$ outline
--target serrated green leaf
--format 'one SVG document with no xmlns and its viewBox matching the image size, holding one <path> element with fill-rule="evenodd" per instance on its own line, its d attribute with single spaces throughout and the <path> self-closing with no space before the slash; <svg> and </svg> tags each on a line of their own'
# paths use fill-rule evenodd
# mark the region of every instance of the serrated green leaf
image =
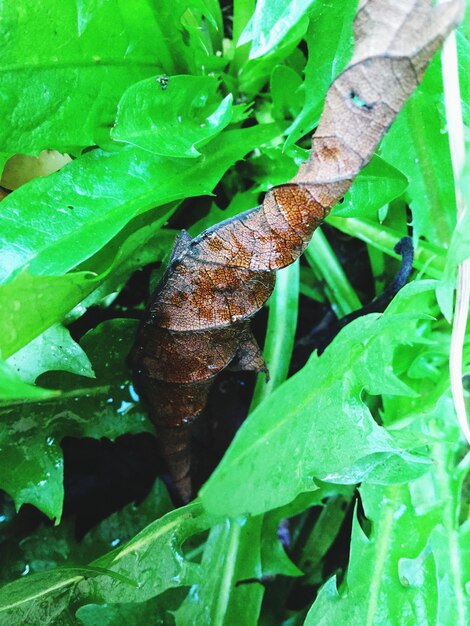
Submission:
<svg viewBox="0 0 470 626">
<path fill-rule="evenodd" d="M 199 148 L 219 133 L 230 123 L 232 115 L 232 95 L 230 94 L 223 99 L 217 95 L 218 81 L 215 77 L 203 76 L 180 75 L 165 78 L 161 85 L 155 78 L 147 79 L 131 86 L 124 94 L 119 103 L 117 119 L 111 135 L 114 140 L 137 146 L 154 154 L 180 158 L 186 157 L 193 158 L 200 156 Z"/>
<path fill-rule="evenodd" d="M 50 372 L 42 376 L 41 382 L 61 389 L 59 397 L 48 402 L 20 404 L 5 407 L 0 410 L 2 419 L 0 425 L 0 487 L 12 496 L 17 508 L 26 503 L 31 503 L 51 518 L 60 519 L 63 500 L 63 459 L 60 443 L 64 436 L 78 436 L 114 439 L 124 433 L 153 432 L 153 428 L 135 400 L 135 393 L 129 386 L 129 374 L 125 362 L 135 336 L 137 321 L 127 320 L 109 320 L 86 335 L 82 343 L 90 358 L 97 376 L 91 386 L 89 380 L 65 373 L 57 374 Z M 42 394 L 48 390 L 38 389 Z M 48 395 L 57 395 L 56 391 Z"/>
<path fill-rule="evenodd" d="M 205 547 L 201 568 L 207 572 L 199 584 L 193 586 L 184 602 L 175 614 L 177 626 L 184 626 L 189 623 L 196 623 L 202 626 L 242 624 L 248 626 L 256 626 L 264 590 L 261 584 L 257 581 L 261 576 L 260 544 L 261 518 L 253 519 L 240 518 L 226 521 L 212 528 Z"/>
<path fill-rule="evenodd" d="M 58 275 L 71 269 L 92 255 L 108 242 L 135 216 L 157 206 L 185 197 L 209 194 L 228 168 L 252 149 L 276 135 L 276 127 L 272 125 L 228 131 L 213 140 L 200 159 L 174 159 L 156 156 L 129 145 L 113 153 L 95 150 L 81 157 L 50 176 L 36 179 L 18 189 L 2 201 L 0 257 L 2 261 L 2 280 L 7 278 L 27 265 L 32 275 Z"/>
<path fill-rule="evenodd" d="M 335 578 L 330 579 L 321 590 L 306 619 L 305 625 L 364 624 L 377 626 L 386 624 L 403 626 L 408 623 L 435 625 L 437 614 L 436 579 L 435 562 L 425 542 L 436 519 L 433 515 L 417 517 L 410 500 L 407 486 L 394 486 L 386 488 L 368 485 L 360 489 L 365 512 L 373 525 L 370 537 L 366 536 L 358 521 L 357 510 L 354 517 L 351 544 L 350 563 L 347 576 L 347 592 L 337 592 Z"/>
<path fill-rule="evenodd" d="M 19 579 L 2 587 L 0 591 L 0 619 L 3 626 L 14 626 L 27 617 L 30 626 L 51 625 L 70 611 L 70 607 L 96 600 L 112 604 L 118 603 L 143 602 L 171 588 L 190 585 L 201 581 L 201 567 L 185 559 L 181 545 L 190 537 L 205 530 L 221 521 L 206 515 L 197 502 L 187 506 L 171 512 L 149 525 L 125 545 L 98 559 L 85 568 L 60 568 Z M 154 564 L 158 562 L 160 566 L 156 572 Z"/>
<path fill-rule="evenodd" d="M 319 2 L 313 5 L 306 38 L 308 49 L 308 61 L 304 71 L 305 75 L 303 86 L 303 108 L 288 130 L 286 146 L 292 145 L 314 128 L 322 111 L 325 94 L 332 81 L 344 68 L 352 53 L 353 37 L 352 26 L 353 18 L 356 12 L 357 0 L 344 0 L 340 3 L 336 2 L 329 3 Z"/>
<path fill-rule="evenodd" d="M 468 523 L 459 524 L 458 515 L 462 493 L 462 481 L 466 473 L 458 465 L 461 449 L 452 401 L 447 392 L 431 410 L 421 412 L 419 405 L 406 416 L 414 421 L 414 428 L 429 434 L 434 438 L 430 441 L 434 463 L 430 472 L 406 485 L 387 487 L 364 485 L 360 488 L 365 514 L 372 523 L 371 535 L 367 537 L 361 528 L 358 519 L 354 518 L 351 542 L 350 563 L 344 585 L 338 591 L 334 578 L 329 580 L 321 590 L 308 616 L 306 625 L 346 623 L 379 625 L 384 623 L 400 626 L 410 623 L 429 625 L 439 624 L 464 626 L 468 621 L 468 600 L 465 589 L 470 579 L 470 570 L 468 566 Z M 390 401 L 385 407 L 384 418 L 389 421 L 386 414 L 395 409 Z"/>
<path fill-rule="evenodd" d="M 394 373 L 391 364 L 396 345 L 417 340 L 416 325 L 419 319 L 391 313 L 382 316 L 370 315 L 359 319 L 344 328 L 321 357 L 312 356 L 306 366 L 265 400 L 249 417 L 238 433 L 220 465 L 201 491 L 202 502 L 208 510 L 229 515 L 257 514 L 287 503 L 300 493 L 314 488 L 314 477 L 331 482 L 352 483 L 367 479 L 379 482 L 399 482 L 410 479 L 426 471 L 427 462 L 400 449 L 387 432 L 376 424 L 361 397 L 364 387 L 370 394 L 389 393 L 400 395 L 411 391 Z M 411 285 L 404 291 L 412 299 L 415 288 Z M 228 502 L 223 495 L 227 493 L 232 494 Z M 428 291 L 434 285 L 427 284 Z"/>
<path fill-rule="evenodd" d="M 337 205 L 334 210 L 334 215 L 341 217 L 376 218 L 378 210 L 405 192 L 408 185 L 408 180 L 404 174 L 376 155 L 371 161 L 360 173 L 355 180 L 350 190 L 346 194 L 342 203 Z"/>
<path fill-rule="evenodd" d="M 15 578 L 46 571 L 62 566 L 75 565 L 85 565 L 110 550 L 127 542 L 147 525 L 173 509 L 167 490 L 158 478 L 144 501 L 139 504 L 131 503 L 100 522 L 85 535 L 81 540 L 77 540 L 74 524 L 70 518 L 63 520 L 59 526 L 44 524 L 33 530 L 17 529 L 12 525 L 12 536 L 2 541 L 1 546 L 3 557 L 1 565 L 1 582 L 8 582 Z"/>
</svg>

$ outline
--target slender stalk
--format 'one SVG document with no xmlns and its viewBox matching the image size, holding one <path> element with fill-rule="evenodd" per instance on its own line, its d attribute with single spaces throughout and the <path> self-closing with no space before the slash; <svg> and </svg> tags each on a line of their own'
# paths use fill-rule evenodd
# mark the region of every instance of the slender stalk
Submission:
<svg viewBox="0 0 470 626">
<path fill-rule="evenodd" d="M 299 260 L 278 272 L 274 291 L 269 302 L 269 314 L 266 338 L 263 353 L 270 375 L 270 380 L 266 383 L 264 373 L 258 377 L 250 409 L 250 412 L 279 385 L 287 378 L 289 366 L 293 348 L 297 322 L 299 290 Z"/>
<path fill-rule="evenodd" d="M 359 309 L 362 305 L 355 291 L 351 285 L 345 273 L 334 252 L 325 236 L 321 230 L 317 229 L 314 234 L 310 243 L 305 252 L 306 258 L 313 271 L 325 281 L 327 295 L 336 313 L 341 317 L 355 310 Z"/>
<path fill-rule="evenodd" d="M 447 126 L 456 197 L 457 213 L 457 225 L 462 217 L 467 207 L 459 184 L 465 159 L 464 131 L 463 126 L 458 69 L 458 60 L 455 33 L 451 33 L 444 44 L 442 54 L 442 67 Z M 462 356 L 467 322 L 470 297 L 470 258 L 466 260 L 458 266 L 457 277 L 456 298 L 452 331 L 449 361 L 451 389 L 458 421 L 462 432 L 470 445 L 470 428 L 466 412 L 462 380 Z"/>
<path fill-rule="evenodd" d="M 232 37 L 234 46 L 237 46 L 238 39 L 247 25 L 255 10 L 255 0 L 234 0 L 233 7 L 233 32 Z M 248 57 L 250 46 L 250 44 L 246 44 L 239 47 L 235 47 L 233 66 L 235 73 L 237 73 L 239 68 L 244 64 Z"/>
<path fill-rule="evenodd" d="M 459 503 L 458 499 L 459 493 L 456 494 L 455 484 L 458 480 L 459 468 L 455 474 L 449 470 L 449 447 L 438 440 L 442 437 L 442 429 L 435 420 L 430 423 L 430 432 L 438 442 L 433 447 L 433 458 L 435 462 L 435 473 L 439 496 L 443 506 L 442 517 L 442 523 L 445 529 L 445 535 L 447 542 L 447 562 L 438 564 L 438 572 L 441 582 L 452 589 L 455 605 L 456 626 L 464 626 L 468 624 L 467 617 L 467 604 L 464 587 L 464 566 L 459 545 L 459 529 L 458 525 Z M 447 578 L 445 583 L 441 580 Z M 451 609 L 447 607 L 446 611 Z"/>
<path fill-rule="evenodd" d="M 354 218 L 342 218 L 329 215 L 326 222 L 333 226 L 342 232 L 349 234 L 359 239 L 392 257 L 400 259 L 400 256 L 394 251 L 394 247 L 402 237 L 402 234 L 391 228 L 371 222 Z M 445 255 L 443 250 L 438 247 L 428 243 L 420 241 L 415 250 L 413 267 L 425 273 L 432 278 L 441 279 L 445 268 Z"/>
<path fill-rule="evenodd" d="M 240 536 L 242 525 L 242 521 L 240 517 L 233 520 L 226 520 L 225 524 L 229 525 L 229 544 L 225 561 L 225 566 L 221 573 L 222 578 L 213 620 L 213 626 L 222 626 L 225 622 L 225 618 L 230 598 L 231 589 L 233 584 L 233 579 L 240 540 Z"/>
<path fill-rule="evenodd" d="M 390 544 L 396 510 L 393 505 L 400 501 L 399 495 L 400 485 L 393 485 L 384 488 L 384 499 L 387 504 L 381 512 L 381 515 L 377 525 L 374 544 L 375 544 L 375 552 L 373 562 L 373 584 L 371 584 L 370 593 L 367 604 L 367 614 L 364 622 L 364 626 L 372 626 L 377 623 L 377 609 L 379 605 L 380 597 L 380 593 L 382 590 L 382 575 L 385 569 L 388 554 L 387 553 Z"/>
</svg>

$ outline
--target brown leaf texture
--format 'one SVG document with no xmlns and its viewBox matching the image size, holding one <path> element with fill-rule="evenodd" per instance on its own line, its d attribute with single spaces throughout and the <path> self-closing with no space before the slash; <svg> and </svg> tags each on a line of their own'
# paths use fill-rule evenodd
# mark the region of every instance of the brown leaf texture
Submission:
<svg viewBox="0 0 470 626">
<path fill-rule="evenodd" d="M 311 155 L 292 180 L 269 191 L 262 205 L 210 228 L 193 240 L 184 231 L 177 240 L 167 270 L 149 304 L 146 318 L 140 327 L 133 352 L 133 363 L 137 389 L 147 404 L 159 438 L 161 453 L 167 464 L 176 490 L 182 500 L 187 501 L 192 495 L 190 449 L 190 425 L 204 408 L 211 385 L 216 375 L 226 367 L 260 371 L 266 369 L 259 349 L 249 329 L 249 320 L 266 302 L 274 287 L 275 271 L 292 263 L 303 253 L 314 231 L 349 188 L 354 178 L 370 160 L 379 142 L 421 79 L 430 60 L 446 36 L 462 17 L 464 5 L 456 0 L 433 6 L 429 0 L 361 0 L 355 20 L 355 52 L 350 64 L 329 88 L 322 116 L 313 138 Z"/>
</svg>

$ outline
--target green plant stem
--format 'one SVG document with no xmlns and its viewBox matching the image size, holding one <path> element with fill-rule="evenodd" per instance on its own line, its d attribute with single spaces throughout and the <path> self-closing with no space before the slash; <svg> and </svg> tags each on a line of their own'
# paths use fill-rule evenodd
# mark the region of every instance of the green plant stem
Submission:
<svg viewBox="0 0 470 626">
<path fill-rule="evenodd" d="M 343 218 L 332 216 L 328 216 L 327 222 L 342 232 L 355 237 L 391 256 L 400 260 L 400 256 L 394 251 L 394 247 L 402 237 L 400 233 L 388 227 L 376 224 L 367 220 L 361 220 L 354 218 Z M 420 241 L 416 247 L 414 256 L 413 267 L 425 273 L 432 278 L 441 279 L 445 268 L 445 251 L 437 246 L 424 242 Z"/>
<path fill-rule="evenodd" d="M 393 485 L 384 488 L 384 497 L 387 503 L 383 510 L 378 524 L 376 528 L 375 541 L 374 576 L 371 582 L 371 592 L 368 599 L 366 620 L 364 621 L 365 626 L 372 626 L 376 623 L 377 609 L 382 588 L 381 581 L 387 558 L 387 550 L 391 540 L 391 536 L 393 529 L 394 518 L 396 514 L 396 505 L 400 503 L 400 485 Z"/>
<path fill-rule="evenodd" d="M 233 5 L 233 32 L 232 36 L 233 44 L 235 47 L 241 34 L 247 25 L 255 10 L 255 0 L 234 0 Z M 250 44 L 246 44 L 235 48 L 233 63 L 233 69 L 236 74 L 241 66 L 242 67 L 248 58 L 250 46 Z"/>
<path fill-rule="evenodd" d="M 297 321 L 299 289 L 299 261 L 278 272 L 275 289 L 269 303 L 269 315 L 267 332 L 263 354 L 270 371 L 270 381 L 266 383 L 264 374 L 259 374 L 250 410 L 250 412 L 279 385 L 287 378 L 290 359 L 292 353 Z M 245 532 L 252 525 L 260 524 L 260 518 L 239 518 L 225 522 L 229 524 L 228 536 L 221 536 L 220 543 L 221 549 L 225 549 L 228 541 L 228 548 L 221 577 L 220 592 L 217 599 L 213 621 L 214 626 L 223 626 L 226 622 L 226 615 L 230 600 L 230 594 L 234 584 L 234 574 L 239 551 L 241 547 L 241 531 L 243 524 Z"/>
<path fill-rule="evenodd" d="M 375 291 L 375 295 L 378 296 L 383 290 L 385 286 L 385 256 L 383 252 L 377 249 L 370 245 L 367 245 L 367 249 L 372 272 L 374 277 Z"/>
<path fill-rule="evenodd" d="M 453 173 L 457 212 L 457 223 L 469 207 L 460 185 L 460 181 L 465 161 L 465 149 L 464 130 L 460 91 L 457 48 L 455 33 L 451 33 L 444 44 L 442 54 L 442 68 L 446 117 L 449 136 L 449 146 Z M 468 315 L 470 296 L 470 259 L 466 258 L 458 267 L 455 306 L 449 360 L 450 379 L 453 398 L 460 429 L 470 445 L 470 428 L 465 403 L 462 380 L 463 374 L 463 351 Z"/>
<path fill-rule="evenodd" d="M 290 360 L 292 353 L 297 323 L 299 290 L 299 260 L 278 272 L 276 279 L 276 286 L 269 302 L 269 313 L 267 330 L 263 354 L 271 377 L 266 383 L 264 373 L 258 376 L 252 401 L 250 408 L 250 412 L 277 387 L 287 378 Z"/>
<path fill-rule="evenodd" d="M 218 595 L 214 618 L 213 622 L 213 626 L 222 626 L 225 622 L 225 617 L 230 599 L 230 593 L 234 583 L 233 579 L 237 558 L 237 553 L 240 541 L 241 530 L 243 522 L 243 517 L 228 521 L 230 525 L 228 544 L 228 549 L 225 561 L 225 565 L 221 574 L 222 577 L 220 587 L 220 592 Z"/>
<path fill-rule="evenodd" d="M 312 274 L 311 268 L 300 266 L 300 285 L 299 289 L 301 294 L 313 300 L 321 303 L 325 302 L 325 296 L 320 286 L 320 284 Z"/>
<path fill-rule="evenodd" d="M 362 305 L 355 291 L 352 287 L 332 248 L 321 230 L 317 229 L 310 243 L 305 252 L 306 259 L 316 275 L 321 277 L 325 282 L 325 288 L 328 298 L 339 317 L 342 317 L 355 310 L 360 309 Z"/>
<path fill-rule="evenodd" d="M 442 436 L 442 429 L 434 419 L 430 424 L 430 431 L 437 442 L 433 447 L 433 457 L 436 468 L 435 472 L 440 502 L 443 504 L 442 523 L 444 527 L 448 550 L 447 549 L 448 561 L 444 564 L 438 564 L 438 575 L 441 580 L 445 577 L 448 585 L 452 588 L 454 593 L 456 617 L 455 626 L 464 626 L 468 625 L 467 616 L 467 601 L 465 597 L 463 572 L 464 568 L 461 558 L 461 551 L 459 547 L 459 526 L 458 528 L 460 490 L 458 488 L 461 470 L 457 466 L 456 470 L 452 471 L 452 459 L 449 459 L 449 447 L 439 441 Z"/>
<path fill-rule="evenodd" d="M 312 528 L 309 527 L 306 540 L 300 543 L 296 547 L 296 565 L 304 572 L 306 576 L 311 576 L 319 566 L 322 560 L 334 542 L 342 525 L 353 495 L 355 491 L 355 487 L 351 487 L 350 493 L 349 497 L 344 494 L 339 494 L 330 498 L 326 504 Z"/>
</svg>

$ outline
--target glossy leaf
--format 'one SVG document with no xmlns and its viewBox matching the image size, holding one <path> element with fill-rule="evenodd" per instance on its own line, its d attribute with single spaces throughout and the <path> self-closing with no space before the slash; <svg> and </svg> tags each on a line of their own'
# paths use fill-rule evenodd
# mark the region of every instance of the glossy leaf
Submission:
<svg viewBox="0 0 470 626">
<path fill-rule="evenodd" d="M 304 71 L 305 77 L 302 89 L 303 95 L 303 109 L 288 130 L 287 145 L 291 145 L 310 132 L 318 122 L 323 106 L 325 94 L 330 84 L 343 69 L 351 56 L 353 39 L 352 24 L 357 5 L 357 0 L 344 0 L 340 3 L 317 2 L 313 7 L 306 38 L 309 52 L 307 64 Z"/>
<path fill-rule="evenodd" d="M 153 211 L 148 213 L 148 224 L 139 228 L 139 224 L 134 222 L 128 233 L 125 229 L 88 262 L 100 272 L 97 276 L 87 271 L 75 272 L 55 277 L 33 276 L 23 271 L 10 282 L 0 286 L 0 311 L 5 324 L 0 330 L 0 344 L 5 355 L 10 356 L 56 322 L 63 320 L 71 308 L 83 302 L 83 308 L 97 302 L 122 286 L 134 270 L 146 263 L 161 261 L 170 249 L 175 237 L 174 233 L 162 230 L 161 227 L 174 210 L 175 206 L 170 211 L 166 211 L 162 217 L 154 219 Z"/>
<path fill-rule="evenodd" d="M 85 337 L 82 343 L 90 358 L 97 375 L 91 386 L 89 379 L 81 379 L 66 373 L 59 374 L 49 373 L 46 378 L 42 376 L 42 382 L 62 389 L 62 396 L 50 402 L 33 403 L 34 395 L 29 402 L 5 407 L 1 411 L 1 426 L 0 487 L 12 496 L 18 509 L 25 502 L 33 504 L 51 518 L 60 519 L 63 500 L 63 461 L 60 443 L 64 436 L 83 436 L 114 439 L 120 435 L 131 432 L 154 431 L 135 401 L 135 392 L 129 388 L 129 374 L 125 366 L 125 359 L 131 347 L 137 323 L 130 320 L 115 320 L 104 323 Z M 39 394 L 53 396 L 58 393 L 32 387 Z"/>
<path fill-rule="evenodd" d="M 261 584 L 255 581 L 261 577 L 260 543 L 261 519 L 251 520 L 240 518 L 231 520 L 227 519 L 223 523 L 213 527 L 206 543 L 201 566 L 209 574 L 202 579 L 200 583 L 193 586 L 184 602 L 175 614 L 177 626 L 184 626 L 190 622 L 194 622 L 202 626 L 223 625 L 229 626 L 238 623 L 248 626 L 256 626 L 264 590 Z"/>
<path fill-rule="evenodd" d="M 132 85 L 124 94 L 119 104 L 117 120 L 111 134 L 114 140 L 135 145 L 154 154 L 180 158 L 185 157 L 194 158 L 200 156 L 198 149 L 225 128 L 230 122 L 232 115 L 232 94 L 223 98 L 217 95 L 218 83 L 217 79 L 206 76 L 179 75 L 159 79 L 151 78 Z"/>
<path fill-rule="evenodd" d="M 378 210 L 405 192 L 408 186 L 408 180 L 406 176 L 378 156 L 375 156 L 359 175 L 350 190 L 345 194 L 343 202 L 335 207 L 333 214 L 340 217 L 376 218 Z"/>
<path fill-rule="evenodd" d="M 306 13 L 316 0 L 281 0 L 275 3 L 271 3 L 266 0 L 258 0 L 252 19 L 238 41 L 238 46 L 251 41 L 250 60 L 268 54 L 279 45 L 292 28 L 302 20 L 306 23 Z"/>
<path fill-rule="evenodd" d="M 130 8 L 115 0 L 106 3 L 82 1 L 74 3 L 49 2 L 46 8 L 33 0 L 29 0 L 23 5 L 2 6 L 1 16 L 3 49 L 2 62 L 2 95 L 0 110 L 5 123 L 1 141 L 4 152 L 36 154 L 42 149 L 55 148 L 64 152 L 78 153 L 82 147 L 109 142 L 109 130 L 113 124 L 120 95 L 133 83 L 157 74 L 185 72 L 200 73 L 204 67 L 213 69 L 220 65 L 220 59 L 215 56 L 221 45 L 220 9 L 213 3 L 189 2 L 159 2 L 158 10 L 150 0 L 137 0 Z M 201 25 L 208 18 L 211 23 L 203 34 Z"/>
<path fill-rule="evenodd" d="M 372 532 L 367 536 L 355 516 L 351 541 L 350 563 L 344 585 L 337 589 L 334 578 L 330 579 L 321 590 L 305 622 L 309 626 L 315 624 L 360 623 L 401 625 L 407 623 L 412 615 L 413 622 L 427 624 L 458 624 L 463 626 L 468 620 L 468 600 L 465 589 L 470 579 L 467 557 L 468 553 L 468 523 L 460 524 L 458 519 L 461 497 L 462 481 L 466 471 L 458 466 L 460 446 L 452 402 L 446 393 L 431 410 L 419 403 L 408 404 L 408 419 L 414 420 L 414 428 L 433 435 L 432 454 L 434 462 L 430 472 L 407 485 L 387 487 L 363 485 L 360 489 L 365 514 L 372 524 Z M 385 406 L 384 418 L 388 421 L 398 407 L 392 398 Z M 399 400 L 399 414 L 402 419 L 407 408 Z M 420 379 L 420 385 L 426 386 L 424 378 Z"/>
<path fill-rule="evenodd" d="M 8 364 L 15 369 L 23 380 L 30 383 L 34 383 L 37 377 L 43 372 L 53 370 L 60 370 L 87 377 L 94 377 L 94 373 L 90 362 L 84 351 L 80 347 L 71 337 L 69 332 L 62 324 L 54 324 L 43 333 L 9 359 Z"/>
<path fill-rule="evenodd" d="M 453 177 L 451 166 L 448 139 L 445 129 L 445 123 L 440 113 L 440 101 L 442 97 L 442 83 L 440 62 L 437 58 L 432 64 L 425 76 L 423 83 L 409 101 L 385 139 L 380 153 L 386 161 L 405 174 L 410 179 L 406 197 L 409 201 L 413 216 L 414 238 L 424 236 L 431 242 L 448 248 L 455 221 L 456 210 Z"/>
<path fill-rule="evenodd" d="M 63 520 L 59 526 L 44 524 L 32 530 L 27 528 L 20 529 L 16 534 L 2 541 L 2 554 L 9 557 L 2 560 L 0 576 L 3 584 L 21 576 L 28 576 L 72 563 L 83 566 L 110 550 L 124 544 L 151 522 L 173 509 L 166 488 L 158 478 L 144 501 L 138 504 L 132 502 L 100 522 L 81 539 L 77 539 L 73 520 L 69 518 Z"/>
<path fill-rule="evenodd" d="M 400 449 L 389 434 L 375 423 L 367 407 L 360 398 L 365 379 L 369 393 L 411 394 L 411 390 L 386 368 L 400 342 L 416 341 L 416 325 L 419 319 L 406 316 L 406 327 L 401 314 L 382 316 L 370 315 L 355 321 L 345 327 L 321 357 L 313 355 L 305 367 L 277 390 L 254 411 L 238 433 L 222 462 L 201 492 L 203 505 L 209 510 L 235 515 L 248 512 L 256 514 L 287 503 L 301 493 L 315 488 L 314 478 L 347 484 L 366 479 L 382 483 L 402 482 L 427 471 L 427 462 Z M 416 287 L 410 286 L 405 292 L 411 300 Z M 231 492 L 230 502 L 225 502 L 222 493 Z M 288 481 L 284 480 L 286 473 L 292 478 Z"/>
<path fill-rule="evenodd" d="M 57 391 L 40 388 L 26 383 L 10 365 L 4 361 L 0 359 L 0 401 L 9 401 L 21 399 L 33 400 L 39 400 L 53 397 L 58 395 Z"/>
<path fill-rule="evenodd" d="M 158 156 L 150 157 L 148 152 L 129 146 L 112 153 L 95 150 L 81 157 L 51 176 L 36 179 L 18 189 L 2 202 L 0 257 L 2 261 L 2 280 L 28 265 L 29 271 L 35 275 L 56 275 L 66 272 L 88 258 L 108 242 L 135 216 L 152 208 L 183 197 L 209 194 L 227 169 L 254 147 L 270 139 L 277 133 L 273 126 L 257 126 L 252 128 L 230 131 L 214 140 L 204 159 L 172 159 Z"/>
<path fill-rule="evenodd" d="M 350 561 L 347 577 L 347 593 L 338 593 L 335 578 L 331 578 L 321 590 L 305 622 L 306 626 L 350 623 L 404 625 L 408 620 L 421 624 L 435 624 L 437 616 L 436 573 L 434 560 L 426 543 L 431 528 L 435 521 L 435 515 L 417 516 L 406 485 L 385 488 L 378 486 L 364 486 L 360 489 L 365 513 L 373 525 L 369 538 L 364 532 L 355 513 L 351 538 Z"/>
<path fill-rule="evenodd" d="M 22 4 L 9 4 L 1 8 L 1 37 L 3 42 L 2 67 L 2 95 L 0 109 L 5 123 L 1 132 L 1 144 L 5 151 L 36 154 L 41 150 L 54 148 L 64 152 L 70 151 L 77 153 L 81 148 L 98 143 L 106 137 L 112 124 L 120 95 L 130 84 L 161 71 L 171 71 L 173 63 L 169 54 L 165 55 L 165 45 L 156 14 L 147 0 L 138 0 L 133 11 L 120 7 L 119 2 L 95 3 L 84 2 L 70 3 L 50 2 L 45 6 L 29 0 Z"/>
<path fill-rule="evenodd" d="M 263 352 L 263 356 L 266 362 L 270 376 L 269 380 L 265 381 L 265 374 L 259 374 L 251 405 L 252 409 L 256 406 L 287 378 L 290 360 L 293 348 L 297 323 L 299 290 L 299 263 L 296 262 L 278 273 L 275 289 L 270 300 L 268 324 Z"/>
<path fill-rule="evenodd" d="M 171 512 L 149 525 L 124 546 L 95 561 L 87 568 L 58 568 L 49 572 L 35 574 L 8 584 L 0 589 L 0 618 L 5 626 L 13 626 L 26 617 L 31 625 L 52 624 L 69 613 L 70 603 L 77 605 L 105 598 L 110 603 L 143 602 L 170 588 L 180 585 L 187 585 L 199 580 L 199 567 L 185 559 L 181 547 L 187 538 L 206 529 L 217 521 L 202 514 L 200 506 L 195 503 Z M 156 558 L 162 567 L 156 576 L 153 568 Z"/>
</svg>

